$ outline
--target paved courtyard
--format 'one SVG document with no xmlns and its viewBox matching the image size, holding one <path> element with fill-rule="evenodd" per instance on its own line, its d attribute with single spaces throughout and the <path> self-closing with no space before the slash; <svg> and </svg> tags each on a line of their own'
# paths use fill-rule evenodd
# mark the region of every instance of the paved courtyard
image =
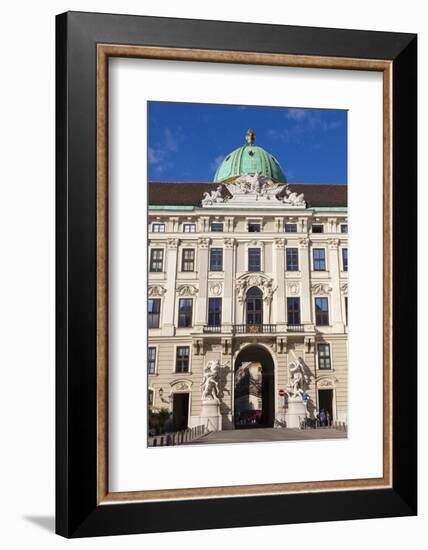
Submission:
<svg viewBox="0 0 428 550">
<path fill-rule="evenodd" d="M 347 432 L 331 428 L 305 429 L 305 430 L 286 428 L 280 428 L 276 429 L 270 428 L 253 428 L 251 429 L 225 430 L 225 431 L 212 432 L 200 438 L 189 443 L 190 444 L 218 444 L 255 442 L 278 441 L 291 441 L 306 440 L 329 439 L 342 439 L 347 437 Z"/>
</svg>

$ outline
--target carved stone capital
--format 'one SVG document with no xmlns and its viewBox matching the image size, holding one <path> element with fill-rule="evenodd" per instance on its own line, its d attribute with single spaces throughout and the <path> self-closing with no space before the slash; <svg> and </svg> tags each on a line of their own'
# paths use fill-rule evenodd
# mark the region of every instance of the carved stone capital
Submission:
<svg viewBox="0 0 428 550">
<path fill-rule="evenodd" d="M 286 242 L 287 242 L 285 238 L 278 238 L 274 241 L 276 249 L 281 249 L 285 246 Z"/>
<path fill-rule="evenodd" d="M 346 295 L 348 294 L 348 283 L 342 283 L 340 287 L 341 292 Z"/>
<path fill-rule="evenodd" d="M 340 240 L 338 239 L 330 239 L 326 242 L 328 242 L 328 245 L 329 249 L 333 250 L 338 248 L 339 244 L 340 244 Z"/>
<path fill-rule="evenodd" d="M 199 239 L 198 240 L 198 244 L 199 248 L 204 249 L 208 249 L 210 244 L 211 239 L 207 238 L 201 238 Z"/>
<path fill-rule="evenodd" d="M 175 238 L 169 238 L 167 244 L 169 249 L 173 250 L 178 248 L 179 243 L 180 243 L 179 239 Z"/>
<path fill-rule="evenodd" d="M 311 243 L 312 242 L 308 239 L 306 238 L 299 240 L 299 246 L 304 249 L 308 248 L 308 247 Z"/>
<path fill-rule="evenodd" d="M 231 238 L 228 238 L 224 240 L 224 247 L 227 249 L 231 249 L 233 248 L 235 243 L 235 239 Z"/>
</svg>

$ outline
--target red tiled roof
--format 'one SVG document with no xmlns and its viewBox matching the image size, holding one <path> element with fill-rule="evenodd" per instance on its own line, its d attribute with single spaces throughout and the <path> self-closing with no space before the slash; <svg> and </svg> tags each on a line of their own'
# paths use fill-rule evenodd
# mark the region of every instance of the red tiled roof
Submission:
<svg viewBox="0 0 428 550">
<path fill-rule="evenodd" d="M 199 206 L 204 192 L 209 192 L 217 187 L 218 183 L 198 182 L 149 182 L 149 204 L 154 205 Z M 322 206 L 329 207 L 347 206 L 347 185 L 339 184 L 310 184 L 296 183 L 289 185 L 290 189 L 299 193 L 303 193 L 308 207 Z M 223 187 L 223 194 L 227 197 L 228 191 Z"/>
</svg>

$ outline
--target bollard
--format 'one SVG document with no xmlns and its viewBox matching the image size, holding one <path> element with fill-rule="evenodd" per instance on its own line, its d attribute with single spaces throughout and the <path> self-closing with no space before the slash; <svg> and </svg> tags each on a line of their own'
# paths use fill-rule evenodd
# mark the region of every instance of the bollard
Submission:
<svg viewBox="0 0 428 550">
<path fill-rule="evenodd" d="M 160 446 L 163 446 L 164 444 L 164 438 L 162 435 L 160 438 Z"/>
<path fill-rule="evenodd" d="M 153 441 L 153 446 L 156 447 L 157 445 L 157 438 L 154 438 Z"/>
</svg>

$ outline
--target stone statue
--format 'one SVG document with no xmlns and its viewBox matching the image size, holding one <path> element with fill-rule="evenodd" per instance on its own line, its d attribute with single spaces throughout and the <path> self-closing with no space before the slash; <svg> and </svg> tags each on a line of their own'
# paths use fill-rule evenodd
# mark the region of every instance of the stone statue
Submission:
<svg viewBox="0 0 428 550">
<path fill-rule="evenodd" d="M 210 193 L 206 192 L 203 193 L 203 197 L 204 197 L 200 203 L 204 206 L 208 205 L 212 205 L 216 203 L 220 203 L 224 202 L 224 200 L 221 194 L 222 186 L 217 186 L 216 190 L 212 190 Z"/>
<path fill-rule="evenodd" d="M 295 398 L 302 397 L 305 393 L 305 387 L 308 382 L 308 377 L 305 375 L 300 359 L 297 359 L 289 364 L 289 382 L 287 388 L 287 392 L 290 398 Z"/>
<path fill-rule="evenodd" d="M 203 380 L 201 385 L 202 391 L 202 400 L 219 400 L 219 377 L 221 366 L 219 360 L 212 360 L 207 363 L 204 369 L 204 375 Z"/>
<path fill-rule="evenodd" d="M 299 194 L 295 192 L 291 192 L 288 188 L 285 193 L 286 193 L 282 200 L 283 204 L 287 204 L 294 207 L 306 207 L 306 203 L 304 199 L 304 195 L 303 193 Z"/>
</svg>

